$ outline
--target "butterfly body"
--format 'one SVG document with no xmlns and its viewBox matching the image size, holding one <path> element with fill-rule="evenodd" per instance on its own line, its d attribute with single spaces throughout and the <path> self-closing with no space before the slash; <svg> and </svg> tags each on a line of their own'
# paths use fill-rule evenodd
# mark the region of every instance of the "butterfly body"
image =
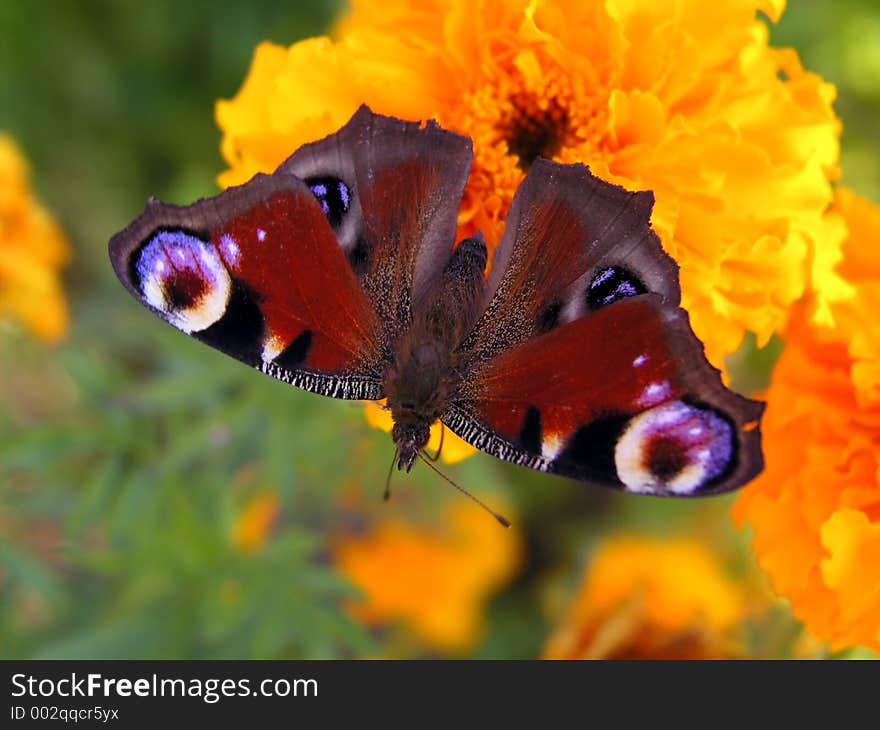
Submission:
<svg viewBox="0 0 880 730">
<path fill-rule="evenodd" d="M 379 116 L 363 106 L 343 128 L 326 138 L 300 148 L 274 172 L 184 208 L 150 200 L 143 214 L 110 241 L 110 257 L 120 281 L 137 300 L 180 330 L 273 377 L 312 392 L 338 398 L 388 401 L 399 468 L 410 469 L 437 420 L 479 449 L 522 466 L 632 492 L 668 496 L 695 496 L 728 491 L 748 481 L 762 469 L 759 421 L 763 405 L 730 392 L 707 360 L 680 304 L 677 268 L 650 227 L 652 193 L 628 191 L 597 179 L 586 167 L 535 160 L 517 192 L 489 265 L 486 245 L 479 233 L 455 245 L 459 204 L 471 165 L 471 141 L 437 126 Z"/>
<path fill-rule="evenodd" d="M 418 453 L 427 444 L 431 425 L 441 418 L 459 394 L 467 364 L 466 353 L 459 349 L 479 314 L 485 282 L 484 275 L 487 259 L 486 247 L 481 237 L 465 239 L 456 247 L 443 271 L 433 296 L 414 313 L 412 325 L 401 341 L 389 369 L 384 388 L 394 424 L 392 437 L 398 449 L 401 464 L 409 471 Z"/>
</svg>

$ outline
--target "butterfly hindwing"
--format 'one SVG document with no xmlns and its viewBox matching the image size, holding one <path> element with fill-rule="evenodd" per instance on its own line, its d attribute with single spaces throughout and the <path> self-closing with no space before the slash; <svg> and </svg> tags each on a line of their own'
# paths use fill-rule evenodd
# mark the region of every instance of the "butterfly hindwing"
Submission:
<svg viewBox="0 0 880 730">
<path fill-rule="evenodd" d="M 184 208 L 150 200 L 141 216 L 110 240 L 110 257 L 119 279 L 135 298 L 178 329 L 274 377 L 315 392 L 342 398 L 381 398 L 381 357 L 378 319 L 339 246 L 319 202 L 303 182 L 291 176 L 258 175 L 248 183 Z"/>
<path fill-rule="evenodd" d="M 680 297 L 676 263 L 665 253 L 649 223 L 654 196 L 649 192 L 632 192 L 599 180 L 582 164 L 563 165 L 540 158 L 534 162 L 514 198 L 501 239 L 494 254 L 486 290 L 486 310 L 466 343 L 478 359 L 486 358 L 568 322 L 590 314 L 613 300 L 650 291 L 660 294 L 666 302 L 677 305 Z"/>
<path fill-rule="evenodd" d="M 346 125 L 336 133 L 300 148 L 277 169 L 276 174 L 292 174 L 304 180 L 321 202 L 332 223 L 340 244 L 382 323 L 386 353 L 390 356 L 395 343 L 404 335 L 420 297 L 430 294 L 452 251 L 457 223 L 458 208 L 470 167 L 472 148 L 470 139 L 442 129 L 433 120 L 423 124 L 376 115 L 363 105 Z"/>
</svg>

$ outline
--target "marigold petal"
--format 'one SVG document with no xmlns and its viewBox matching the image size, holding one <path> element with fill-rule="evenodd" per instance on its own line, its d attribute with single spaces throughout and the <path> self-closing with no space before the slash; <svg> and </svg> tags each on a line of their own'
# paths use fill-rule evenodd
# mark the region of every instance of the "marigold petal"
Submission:
<svg viewBox="0 0 880 730">
<path fill-rule="evenodd" d="M 264 547 L 280 512 L 280 501 L 274 492 L 268 491 L 252 498 L 237 517 L 232 527 L 231 536 L 231 541 L 234 547 L 241 552 L 252 553 L 259 551 Z"/>
<path fill-rule="evenodd" d="M 66 263 L 70 254 L 69 244 L 55 220 L 33 196 L 29 186 L 27 161 L 13 139 L 7 135 L 0 134 L 0 316 L 8 315 L 18 320 L 38 337 L 48 342 L 56 342 L 66 333 L 68 326 L 68 312 L 59 271 Z"/>
<path fill-rule="evenodd" d="M 521 545 L 516 532 L 502 530 L 485 514 L 470 504 L 457 503 L 449 506 L 443 517 L 444 530 L 419 528 L 393 519 L 381 521 L 364 535 L 341 535 L 336 538 L 333 549 L 334 559 L 341 572 L 364 592 L 363 599 L 351 603 L 349 609 L 362 620 L 370 624 L 379 624 L 395 620 L 404 620 L 426 645 L 445 651 L 460 651 L 472 645 L 478 637 L 482 627 L 482 607 L 486 599 L 512 576 L 521 561 Z"/>
<path fill-rule="evenodd" d="M 637 91 L 628 93 L 615 89 L 611 95 L 609 103 L 609 124 L 612 137 L 621 148 L 637 144 L 653 145 L 659 143 L 664 136 L 665 131 L 666 113 L 664 106 L 655 95 Z"/>
<path fill-rule="evenodd" d="M 655 539 L 632 535 L 619 535 L 603 541 L 592 557 L 567 616 L 545 647 L 544 656 L 550 658 L 606 657 L 636 655 L 659 656 L 684 640 L 696 637 L 696 643 L 687 650 L 712 654 L 718 650 L 719 639 L 742 621 L 745 614 L 745 595 L 742 587 L 725 574 L 716 558 L 702 543 L 685 538 Z"/>
<path fill-rule="evenodd" d="M 854 296 L 826 301 L 833 326 L 818 326 L 814 315 L 804 306 L 787 326 L 786 347 L 774 371 L 763 428 L 766 466 L 764 473 L 741 492 L 734 509 L 735 519 L 748 521 L 754 530 L 754 548 L 776 591 L 789 598 L 794 612 L 814 635 L 837 649 L 859 645 L 880 648 L 880 576 L 877 572 L 880 526 L 880 373 L 880 333 L 875 323 L 880 299 L 880 256 L 873 242 L 880 239 L 880 210 L 845 189 L 838 189 L 830 219 L 848 231 L 842 249 L 844 257 L 838 269 Z"/>
<path fill-rule="evenodd" d="M 826 521 L 821 530 L 822 543 L 829 555 L 821 564 L 823 578 L 827 586 L 837 594 L 840 610 L 840 624 L 860 624 L 868 628 L 874 626 L 873 646 L 880 645 L 880 524 L 871 523 L 863 512 L 852 510 L 841 510 L 836 512 Z M 848 644 L 846 635 L 840 635 L 831 639 L 835 648 L 843 648 Z"/>
</svg>

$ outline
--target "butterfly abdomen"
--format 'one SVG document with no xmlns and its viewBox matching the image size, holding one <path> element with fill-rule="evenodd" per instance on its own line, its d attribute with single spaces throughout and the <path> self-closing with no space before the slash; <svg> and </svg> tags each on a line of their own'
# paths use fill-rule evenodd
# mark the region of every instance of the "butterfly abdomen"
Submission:
<svg viewBox="0 0 880 730">
<path fill-rule="evenodd" d="M 485 284 L 484 274 L 487 258 L 486 247 L 481 235 L 461 241 L 453 252 L 436 284 L 425 298 L 418 302 L 410 329 L 400 342 L 385 381 L 385 390 L 395 427 L 391 434 L 401 453 L 401 460 L 409 468 L 418 452 L 427 441 L 430 426 L 445 412 L 459 385 L 459 354 L 457 350 L 478 316 Z"/>
</svg>

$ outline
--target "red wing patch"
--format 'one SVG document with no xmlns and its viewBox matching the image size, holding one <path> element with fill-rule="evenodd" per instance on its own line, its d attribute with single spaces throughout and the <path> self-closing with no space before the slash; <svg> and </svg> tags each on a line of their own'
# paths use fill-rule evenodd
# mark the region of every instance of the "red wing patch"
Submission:
<svg viewBox="0 0 880 730">
<path fill-rule="evenodd" d="M 506 221 L 504 233 L 494 253 L 486 291 L 486 310 L 465 344 L 484 360 L 593 312 L 609 301 L 648 291 L 661 295 L 665 303 L 675 306 L 680 302 L 675 263 L 663 250 L 649 223 L 653 197 L 650 192 L 631 192 L 598 179 L 583 164 L 561 165 L 540 158 L 534 163 L 516 193 Z"/>
<path fill-rule="evenodd" d="M 689 496 L 730 490 L 749 480 L 763 467 L 757 421 L 764 406 L 725 389 L 716 370 L 708 364 L 682 310 L 663 305 L 657 294 L 628 297 L 501 354 L 479 368 L 462 388 L 463 397 L 442 420 L 460 436 L 481 449 L 515 463 L 629 491 L 661 495 Z"/>
<path fill-rule="evenodd" d="M 369 351 L 377 329 L 375 318 L 319 207 L 310 192 L 276 192 L 264 202 L 237 216 L 212 234 L 212 242 L 232 276 L 255 293 L 265 321 L 263 361 L 272 361 L 306 331 L 311 332 L 311 341 L 302 364 L 309 369 L 332 372 L 345 372 L 360 360 L 377 353 Z"/>
<path fill-rule="evenodd" d="M 632 414 L 667 400 L 678 398 L 685 392 L 681 377 L 668 346 L 662 322 L 653 307 L 643 299 L 632 299 L 607 308 L 499 355 L 480 371 L 474 383 L 478 411 L 497 432 L 514 441 L 518 438 L 529 410 L 535 407 L 540 413 L 544 442 L 558 442 L 578 427 L 606 414 Z"/>
</svg>

